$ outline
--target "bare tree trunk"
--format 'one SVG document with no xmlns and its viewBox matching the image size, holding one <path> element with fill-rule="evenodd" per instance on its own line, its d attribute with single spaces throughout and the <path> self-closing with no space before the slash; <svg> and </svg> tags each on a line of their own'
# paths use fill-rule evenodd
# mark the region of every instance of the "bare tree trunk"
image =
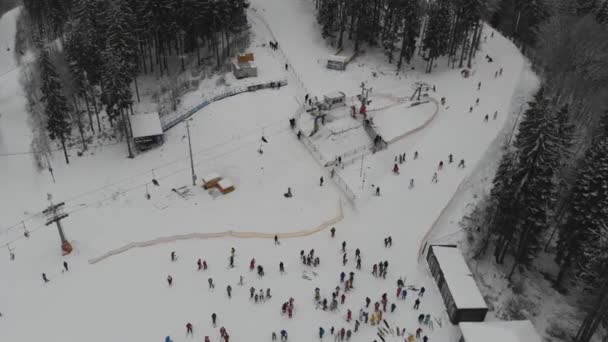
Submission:
<svg viewBox="0 0 608 342">
<path fill-rule="evenodd" d="M 82 91 L 84 92 L 82 93 L 85 100 L 86 107 L 89 119 L 90 128 L 92 133 L 95 134 L 93 121 L 92 117 L 92 114 L 90 108 L 87 92 L 86 91 Z"/>
<path fill-rule="evenodd" d="M 66 164 L 69 164 L 69 160 L 66 146 L 65 141 L 65 139 L 62 135 L 60 139 L 61 141 L 62 147 L 64 152 L 64 156 L 66 161 Z"/>
<path fill-rule="evenodd" d="M 137 76 L 135 76 L 133 80 L 135 87 L 136 95 L 138 103 L 139 102 L 141 102 L 140 99 L 139 91 L 138 89 Z"/>
</svg>

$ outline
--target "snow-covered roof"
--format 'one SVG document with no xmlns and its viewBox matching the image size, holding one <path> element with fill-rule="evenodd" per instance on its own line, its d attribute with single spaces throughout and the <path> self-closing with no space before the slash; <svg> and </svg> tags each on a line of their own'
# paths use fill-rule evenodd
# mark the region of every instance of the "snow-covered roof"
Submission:
<svg viewBox="0 0 608 342">
<path fill-rule="evenodd" d="M 485 342 L 489 341 L 496 342 L 541 342 L 540 337 L 529 320 L 524 320 L 520 321 L 502 321 L 480 322 L 463 322 L 459 324 L 465 342 Z"/>
<path fill-rule="evenodd" d="M 344 93 L 339 91 L 335 91 L 324 95 L 325 98 L 328 98 L 333 99 L 345 97 L 345 95 Z"/>
<path fill-rule="evenodd" d="M 130 115 L 129 117 L 132 129 L 133 136 L 134 138 L 151 136 L 162 135 L 163 133 L 159 116 L 157 113 L 152 113 L 148 114 L 140 114 Z"/>
<path fill-rule="evenodd" d="M 234 186 L 234 184 L 230 179 L 224 178 L 218 182 L 218 185 L 223 189 L 227 189 Z"/>
<path fill-rule="evenodd" d="M 207 183 L 208 182 L 222 178 L 221 177 L 219 174 L 215 173 L 211 173 L 209 174 L 208 174 L 202 178 L 203 182 Z"/>
<path fill-rule="evenodd" d="M 348 58 L 344 56 L 336 55 L 330 55 L 328 58 L 328 60 L 340 62 L 344 63 L 346 62 Z"/>
<path fill-rule="evenodd" d="M 458 309 L 475 308 L 488 308 L 480 292 L 469 268 L 463 256 L 457 247 L 438 246 L 434 245 L 432 249 L 441 269 L 453 299 Z"/>
</svg>

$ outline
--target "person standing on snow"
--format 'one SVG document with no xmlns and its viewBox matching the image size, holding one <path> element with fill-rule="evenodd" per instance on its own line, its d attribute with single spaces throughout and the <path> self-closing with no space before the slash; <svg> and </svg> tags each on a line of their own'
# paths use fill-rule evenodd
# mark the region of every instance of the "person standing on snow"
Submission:
<svg viewBox="0 0 608 342">
<path fill-rule="evenodd" d="M 395 175 L 399 175 L 399 169 L 398 164 L 395 163 L 393 168 L 393 172 Z"/>
<path fill-rule="evenodd" d="M 488 122 L 489 118 L 489 116 L 487 113 L 484 118 L 484 122 Z"/>
<path fill-rule="evenodd" d="M 320 186 L 323 186 L 324 179 L 321 175 L 320 180 Z"/>
<path fill-rule="evenodd" d="M 346 318 L 347 322 L 350 322 L 352 318 L 352 311 L 349 309 L 348 308 Z"/>
<path fill-rule="evenodd" d="M 253 297 L 255 293 L 255 288 L 252 286 L 250 289 L 250 299 L 253 298 Z"/>
<path fill-rule="evenodd" d="M 437 183 L 438 181 L 438 176 L 436 172 L 433 175 L 431 183 Z"/>
<path fill-rule="evenodd" d="M 278 235 L 275 235 L 274 238 L 274 243 L 275 245 L 279 245 L 280 243 L 278 239 Z"/>
<path fill-rule="evenodd" d="M 42 276 L 44 283 L 48 283 L 50 281 L 47 277 L 45 273 L 42 273 Z"/>
<path fill-rule="evenodd" d="M 335 233 L 336 231 L 335 227 L 333 227 L 330 229 L 331 237 L 333 238 L 335 237 Z"/>
<path fill-rule="evenodd" d="M 438 165 L 438 170 L 442 170 L 443 166 L 443 161 L 440 161 Z"/>
<path fill-rule="evenodd" d="M 255 260 L 253 257 L 250 262 L 250 271 L 252 271 L 255 267 Z"/>
<path fill-rule="evenodd" d="M 415 301 L 415 303 L 413 307 L 416 311 L 417 310 L 419 309 L 420 301 L 418 298 Z"/>
<path fill-rule="evenodd" d="M 343 241 L 342 244 L 342 252 L 345 252 L 346 245 L 346 241 Z"/>
<path fill-rule="evenodd" d="M 66 273 L 69 269 L 68 268 L 68 264 L 65 260 L 63 263 L 64 270 Z"/>
<path fill-rule="evenodd" d="M 172 251 L 170 257 L 171 257 L 171 261 L 174 262 L 177 260 L 176 252 L 174 251 Z"/>
<path fill-rule="evenodd" d="M 197 262 L 197 265 L 199 272 L 202 268 L 202 260 L 199 258 Z"/>
<path fill-rule="evenodd" d="M 391 306 L 391 313 L 392 313 L 394 312 L 396 308 L 396 304 L 394 303 L 392 303 Z"/>
<path fill-rule="evenodd" d="M 380 188 L 378 187 L 376 187 L 376 196 L 380 196 Z"/>
<path fill-rule="evenodd" d="M 281 341 L 285 342 L 286 340 L 287 342 L 288 336 L 287 331 L 285 330 L 281 330 L 280 335 L 281 333 Z"/>
<path fill-rule="evenodd" d="M 319 338 L 322 339 L 325 331 L 323 327 L 319 327 Z"/>
<path fill-rule="evenodd" d="M 271 335 L 271 337 L 272 341 L 276 341 L 277 339 L 277 337 L 276 332 L 273 331 Z"/>
<path fill-rule="evenodd" d="M 284 266 L 283 262 L 281 261 L 279 264 L 279 269 L 281 274 L 285 273 Z"/>
<path fill-rule="evenodd" d="M 216 321 L 217 315 L 214 313 L 213 312 L 211 316 L 212 322 L 213 327 L 216 327 Z"/>
<path fill-rule="evenodd" d="M 208 278 L 209 289 L 214 289 L 215 287 L 214 282 L 213 284 L 213 280 L 212 278 Z"/>
<path fill-rule="evenodd" d="M 171 288 L 173 279 L 170 274 L 167 278 L 167 279 L 168 284 Z"/>
<path fill-rule="evenodd" d="M 189 321 L 186 325 L 187 333 L 186 335 L 192 335 L 193 333 L 193 327 L 191 323 Z"/>
<path fill-rule="evenodd" d="M 461 160 L 458 165 L 458 168 L 465 168 L 465 163 L 464 159 L 461 159 Z"/>
<path fill-rule="evenodd" d="M 228 298 L 231 298 L 231 293 L 232 289 L 230 285 L 228 285 L 226 289 L 227 291 Z"/>
<path fill-rule="evenodd" d="M 173 340 L 169 337 L 171 336 L 166 336 L 165 341 L 166 342 L 173 342 Z"/>
<path fill-rule="evenodd" d="M 423 296 L 425 292 L 425 288 L 423 287 L 422 286 L 419 293 L 419 297 L 422 297 Z"/>
</svg>

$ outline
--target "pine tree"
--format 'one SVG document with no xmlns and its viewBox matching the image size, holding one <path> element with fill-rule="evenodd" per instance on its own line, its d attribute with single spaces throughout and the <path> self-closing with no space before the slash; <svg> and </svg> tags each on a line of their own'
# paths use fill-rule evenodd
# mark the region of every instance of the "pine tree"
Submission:
<svg viewBox="0 0 608 342">
<path fill-rule="evenodd" d="M 596 0 L 577 0 L 575 1 L 576 11 L 576 15 L 580 17 L 587 15 L 595 11 L 599 2 Z"/>
<path fill-rule="evenodd" d="M 40 56 L 40 65 L 42 85 L 41 87 L 42 99 L 45 105 L 44 112 L 47 119 L 47 129 L 49 133 L 49 137 L 53 140 L 58 139 L 61 143 L 64 153 L 64 155 L 67 165 L 69 161 L 66 144 L 66 140 L 71 136 L 71 125 L 69 119 L 67 102 L 61 91 L 61 84 L 54 66 L 51 61 L 47 49 L 42 49 Z"/>
<path fill-rule="evenodd" d="M 450 23 L 450 12 L 449 5 L 446 0 L 436 0 L 435 2 L 431 3 L 428 18 L 428 22 L 425 36 L 423 39 L 423 46 L 427 53 L 426 57 L 427 61 L 427 72 L 431 72 L 435 59 L 447 53 L 448 49 L 449 34 L 450 26 L 446 23 Z"/>
<path fill-rule="evenodd" d="M 319 9 L 317 13 L 317 22 L 321 25 L 322 37 L 325 39 L 329 38 L 334 37 L 335 29 L 335 24 L 339 21 L 337 20 L 338 12 L 338 0 L 323 0 L 320 4 Z"/>
<path fill-rule="evenodd" d="M 604 1 L 601 6 L 600 6 L 596 15 L 596 17 L 597 21 L 603 24 L 608 24 L 608 1 Z"/>
<path fill-rule="evenodd" d="M 561 142 L 558 133 L 559 129 L 555 116 L 550 110 L 548 101 L 544 97 L 542 88 L 535 97 L 535 101 L 529 110 L 525 113 L 514 145 L 517 150 L 517 166 L 514 172 L 513 181 L 516 190 L 515 197 L 521 209 L 516 229 L 515 251 L 513 267 L 509 275 L 509 279 L 519 265 L 529 266 L 540 248 L 542 234 L 548 224 L 551 217 L 556 196 L 556 171 L 560 165 Z"/>
<path fill-rule="evenodd" d="M 556 112 L 556 118 L 558 126 L 558 138 L 561 140 L 559 145 L 563 150 L 560 152 L 562 160 L 565 161 L 570 157 L 575 133 L 575 125 L 571 123 L 570 119 L 569 108 L 567 104 L 564 104 L 560 110 Z"/>
<path fill-rule="evenodd" d="M 579 174 L 573 192 L 571 208 L 568 219 L 565 224 L 560 227 L 558 243 L 558 251 L 556 258 L 560 266 L 560 272 L 555 283 L 560 286 L 567 275 L 572 274 L 586 287 L 594 288 L 604 280 L 608 279 L 598 279 L 608 261 L 608 255 L 604 252 L 608 246 L 608 139 L 604 138 L 591 147 L 587 152 L 580 168 Z"/>
<path fill-rule="evenodd" d="M 496 240 L 495 245 L 494 256 L 497 263 L 501 264 L 515 233 L 515 228 L 519 214 L 520 208 L 515 198 L 515 187 L 513 183 L 516 159 L 516 155 L 512 150 L 504 154 L 493 180 L 493 187 L 490 193 L 490 204 L 489 208 L 490 224 L 490 231 Z"/>
<path fill-rule="evenodd" d="M 397 70 L 401 69 L 403 58 L 409 64 L 416 48 L 416 41 L 420 34 L 421 26 L 421 22 L 420 18 L 421 12 L 421 4 L 419 0 L 404 0 L 400 9 L 403 20 L 403 26 L 401 40 L 401 48 L 397 65 Z"/>
</svg>

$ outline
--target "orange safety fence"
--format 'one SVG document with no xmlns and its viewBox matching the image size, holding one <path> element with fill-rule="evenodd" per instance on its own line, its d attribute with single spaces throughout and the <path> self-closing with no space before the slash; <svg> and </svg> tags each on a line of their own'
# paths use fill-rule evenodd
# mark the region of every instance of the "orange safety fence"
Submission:
<svg viewBox="0 0 608 342">
<path fill-rule="evenodd" d="M 309 236 L 324 230 L 341 221 L 344 217 L 342 200 L 338 200 L 338 214 L 334 217 L 326 221 L 311 229 L 292 232 L 280 233 L 249 232 L 241 231 L 235 231 L 231 230 L 223 232 L 205 233 L 193 233 L 167 236 L 145 241 L 133 242 L 108 252 L 96 258 L 89 259 L 89 264 L 94 264 L 116 255 L 121 254 L 135 248 L 149 247 L 183 240 L 204 239 L 209 239 L 231 237 L 246 239 L 256 238 L 263 239 L 273 239 L 275 235 L 282 239 L 287 238 L 295 238 Z"/>
</svg>

